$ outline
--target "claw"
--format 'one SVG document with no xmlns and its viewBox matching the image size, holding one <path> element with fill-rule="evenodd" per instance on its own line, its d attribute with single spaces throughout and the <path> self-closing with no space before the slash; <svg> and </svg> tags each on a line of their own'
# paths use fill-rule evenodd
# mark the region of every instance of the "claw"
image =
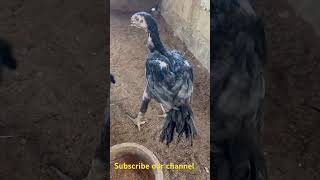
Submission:
<svg viewBox="0 0 320 180">
<path fill-rule="evenodd" d="M 158 117 L 162 118 L 166 118 L 167 114 L 162 104 L 160 104 L 161 109 L 163 112 L 163 114 L 161 115 L 155 115 Z"/>
<path fill-rule="evenodd" d="M 155 115 L 158 117 L 162 118 L 166 118 L 167 114 L 166 113 L 161 115 Z"/>
<path fill-rule="evenodd" d="M 139 131 L 140 131 L 141 127 L 141 125 L 147 123 L 144 121 L 140 121 L 143 119 L 143 115 L 140 111 L 137 117 L 138 118 L 134 118 L 128 115 L 127 115 L 130 120 L 134 122 L 133 123 L 137 126 Z"/>
<path fill-rule="evenodd" d="M 162 104 L 160 104 L 160 106 L 164 114 L 166 114 L 166 112 Z"/>
</svg>

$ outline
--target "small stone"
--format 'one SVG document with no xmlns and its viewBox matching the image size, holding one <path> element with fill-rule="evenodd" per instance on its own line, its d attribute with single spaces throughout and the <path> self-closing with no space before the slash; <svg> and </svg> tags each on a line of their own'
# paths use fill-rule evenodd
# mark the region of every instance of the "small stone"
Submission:
<svg viewBox="0 0 320 180">
<path fill-rule="evenodd" d="M 210 173 L 209 169 L 206 167 L 204 167 L 205 171 L 208 173 Z"/>
</svg>

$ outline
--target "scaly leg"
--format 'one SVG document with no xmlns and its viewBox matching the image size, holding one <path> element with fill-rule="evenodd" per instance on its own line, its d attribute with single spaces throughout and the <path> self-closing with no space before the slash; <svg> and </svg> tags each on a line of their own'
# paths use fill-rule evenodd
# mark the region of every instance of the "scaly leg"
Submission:
<svg viewBox="0 0 320 180">
<path fill-rule="evenodd" d="M 129 119 L 132 120 L 135 125 L 137 125 L 139 131 L 140 131 L 140 127 L 141 125 L 147 123 L 144 121 L 142 121 L 144 117 L 144 115 L 147 111 L 148 107 L 148 105 L 151 99 L 150 98 L 150 97 L 147 92 L 147 89 L 144 90 L 142 105 L 141 103 L 141 105 L 140 110 L 137 117 L 136 118 L 132 118 L 132 117 L 128 115 Z"/>
<path fill-rule="evenodd" d="M 141 127 L 141 125 L 146 123 L 147 122 L 143 121 L 142 120 L 144 116 L 145 115 L 141 112 L 139 112 L 137 117 L 136 118 L 132 118 L 132 117 L 128 115 L 128 117 L 131 121 L 132 120 L 133 123 L 137 126 L 139 131 L 140 131 Z"/>
<path fill-rule="evenodd" d="M 157 117 L 159 117 L 166 118 L 167 114 L 167 113 L 164 108 L 162 104 L 160 102 L 160 106 L 163 113 L 162 115 L 157 115 Z"/>
</svg>

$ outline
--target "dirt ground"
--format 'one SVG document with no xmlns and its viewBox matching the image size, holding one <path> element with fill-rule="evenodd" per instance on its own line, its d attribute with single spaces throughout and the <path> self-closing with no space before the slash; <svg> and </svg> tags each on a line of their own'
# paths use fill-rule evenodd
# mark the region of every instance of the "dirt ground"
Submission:
<svg viewBox="0 0 320 180">
<path fill-rule="evenodd" d="M 320 179 L 320 85 L 320 39 L 312 29 L 312 27 L 304 21 L 290 8 L 285 0 L 273 0 L 269 1 L 253 1 L 258 14 L 264 19 L 266 26 L 268 48 L 267 87 L 267 100 L 265 116 L 265 151 L 271 180 L 316 180 Z"/>
<path fill-rule="evenodd" d="M 162 113 L 160 106 L 157 102 L 151 101 L 146 117 L 147 124 L 142 125 L 140 133 L 137 128 L 129 119 L 125 113 L 136 116 L 139 110 L 145 85 L 144 68 L 145 62 L 145 58 L 148 52 L 145 43 L 147 39 L 147 34 L 142 30 L 129 26 L 131 14 L 112 11 L 111 13 L 110 28 L 110 38 L 111 42 L 110 47 L 110 70 L 115 76 L 117 83 L 111 89 L 111 145 L 126 142 L 136 142 L 150 149 L 157 157 L 161 163 L 166 164 L 171 162 L 177 164 L 188 164 L 195 163 L 195 170 L 164 170 L 165 177 L 169 179 L 206 179 L 209 174 L 205 171 L 209 166 L 209 150 L 210 146 L 209 135 L 210 131 L 209 126 L 209 85 L 209 73 L 200 64 L 183 46 L 172 34 L 167 32 L 164 23 L 159 23 L 160 35 L 163 42 L 166 47 L 178 49 L 185 53 L 187 57 L 193 65 L 194 79 L 193 109 L 198 136 L 194 141 L 193 147 L 188 141 L 183 140 L 177 145 L 175 141 L 168 147 L 159 141 L 160 132 L 164 122 L 163 118 L 159 118 L 155 116 Z"/>
<path fill-rule="evenodd" d="M 10 138 L 0 138 L 0 180 L 57 180 L 57 178 L 50 175 L 47 170 L 49 165 L 53 164 L 72 177 L 79 179 L 85 176 L 89 168 L 97 144 L 100 136 L 100 131 L 103 120 L 103 112 L 105 108 L 107 87 L 106 83 L 107 71 L 105 58 L 107 39 L 104 31 L 106 27 L 105 18 L 105 2 L 100 0 L 88 1 L 71 0 L 67 1 L 61 0 L 44 1 L 32 0 L 0 0 L 0 36 L 12 43 L 17 58 L 18 68 L 16 72 L 3 71 L 3 79 L 0 83 L 0 136 L 14 136 Z"/>
</svg>

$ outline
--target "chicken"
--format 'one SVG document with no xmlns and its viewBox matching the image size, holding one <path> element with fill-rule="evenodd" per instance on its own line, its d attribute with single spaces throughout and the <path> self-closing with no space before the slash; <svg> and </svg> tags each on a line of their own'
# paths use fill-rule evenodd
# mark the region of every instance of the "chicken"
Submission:
<svg viewBox="0 0 320 180">
<path fill-rule="evenodd" d="M 267 179 L 267 171 L 262 149 L 261 135 L 263 120 L 263 104 L 265 96 L 265 91 L 264 68 L 266 60 L 265 36 L 263 23 L 256 15 L 248 0 L 214 0 L 211 4 L 211 10 L 213 10 L 213 16 L 211 19 L 211 36 L 213 36 L 211 47 L 212 59 L 211 64 L 212 68 L 211 79 L 212 84 L 211 93 L 212 100 L 211 115 L 213 130 L 211 133 L 211 138 L 213 146 L 211 149 L 213 159 L 211 167 L 215 173 L 212 178 L 222 180 L 263 180 Z"/>
<path fill-rule="evenodd" d="M 164 114 L 165 120 L 160 137 L 161 142 L 166 141 L 166 145 L 172 142 L 175 132 L 177 133 L 179 138 L 185 133 L 186 138 L 191 137 L 191 143 L 193 138 L 196 134 L 196 130 L 193 121 L 193 112 L 191 106 L 191 101 L 193 89 L 193 77 L 192 66 L 184 56 L 183 54 L 176 50 L 167 50 L 163 45 L 160 39 L 157 23 L 155 19 L 149 13 L 143 12 L 137 12 L 131 18 L 131 25 L 145 30 L 148 36 L 147 45 L 149 52 L 147 56 L 145 64 L 146 80 L 146 86 L 143 95 L 142 103 L 137 118 L 131 118 L 133 122 L 137 125 L 139 130 L 141 125 L 145 123 L 142 119 L 147 111 L 150 100 L 154 99 L 161 104 L 163 111 L 167 110 Z"/>
</svg>

